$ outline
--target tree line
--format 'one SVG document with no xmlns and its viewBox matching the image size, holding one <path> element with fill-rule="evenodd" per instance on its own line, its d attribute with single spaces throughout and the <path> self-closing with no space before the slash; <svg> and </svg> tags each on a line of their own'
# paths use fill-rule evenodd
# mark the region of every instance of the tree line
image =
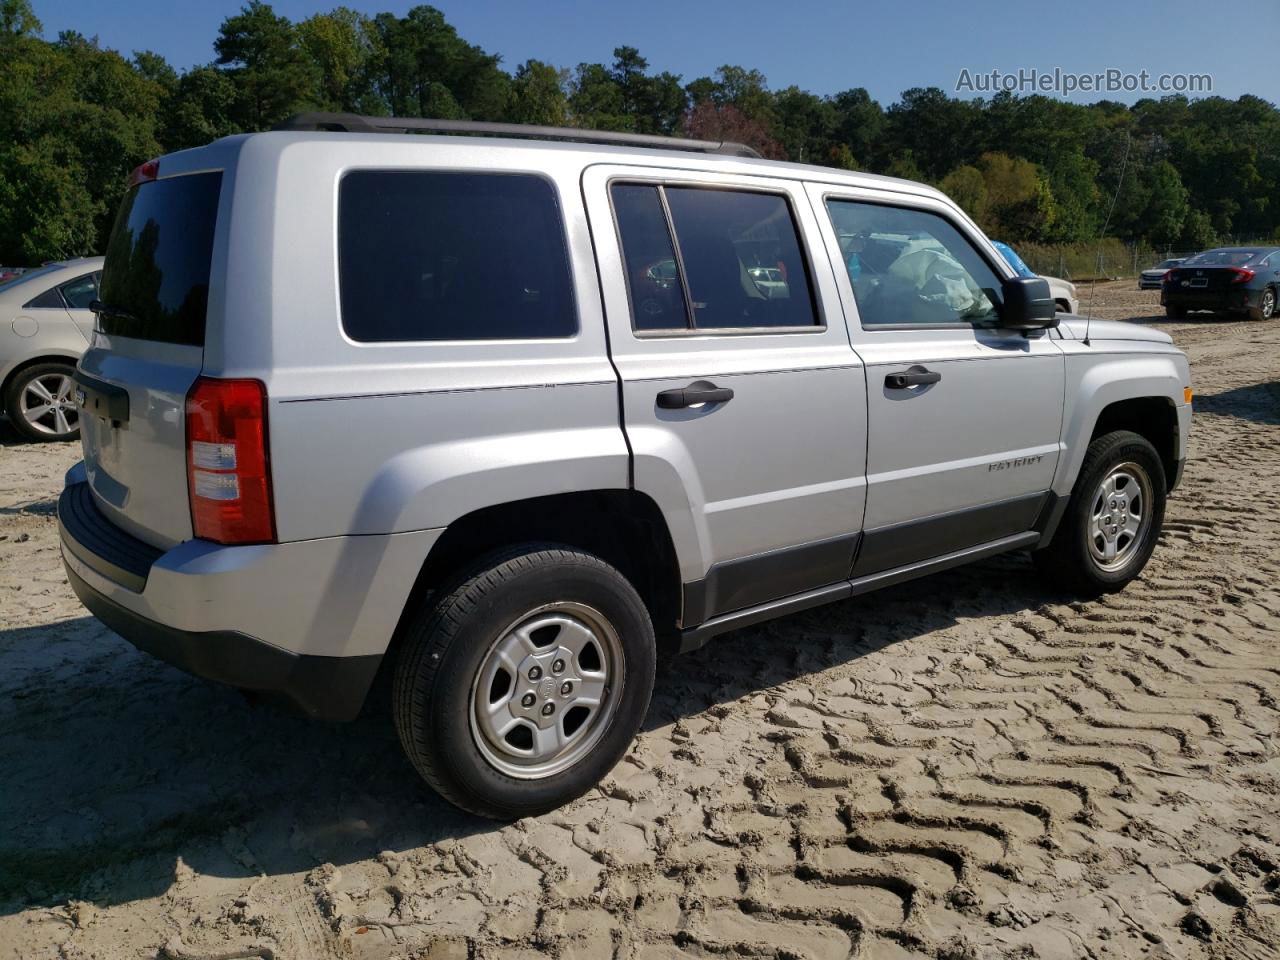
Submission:
<svg viewBox="0 0 1280 960">
<path fill-rule="evenodd" d="M 71 30 L 48 41 L 28 0 L 0 1 L 0 263 L 26 264 L 101 251 L 130 169 L 149 158 L 240 132 L 268 129 L 294 112 L 314 110 L 515 122 L 743 141 L 770 157 L 933 182 L 961 204 L 992 235 L 1012 242 L 1076 244 L 1096 237 L 1112 203 L 1108 235 L 1155 246 L 1197 249 L 1237 236 L 1280 238 L 1280 109 L 1257 96 L 1147 99 L 1128 105 L 1106 100 L 1087 105 L 1008 93 L 965 101 L 936 88 L 912 88 L 885 108 L 859 86 L 825 97 L 792 86 L 773 90 L 759 71 L 732 64 L 692 80 L 652 69 L 637 48 L 619 46 L 611 63 L 581 63 L 571 69 L 531 59 L 508 71 L 498 56 L 466 41 L 433 6 L 369 16 L 342 6 L 295 23 L 258 0 L 224 20 L 213 42 L 211 63 L 179 72 L 157 53 L 140 50 L 127 57 Z"/>
</svg>

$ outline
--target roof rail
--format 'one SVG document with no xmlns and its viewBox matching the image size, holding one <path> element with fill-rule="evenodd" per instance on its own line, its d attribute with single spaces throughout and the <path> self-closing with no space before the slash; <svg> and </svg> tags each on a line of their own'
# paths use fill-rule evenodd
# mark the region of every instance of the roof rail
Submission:
<svg viewBox="0 0 1280 960">
<path fill-rule="evenodd" d="M 365 133 L 404 133 L 417 131 L 478 136 L 495 136 L 680 150 L 760 159 L 760 154 L 750 146 L 730 141 L 710 141 L 643 134 L 531 125 L 423 118 L 365 116 L 349 113 L 323 112 L 305 112 L 296 114 L 277 124 L 274 129 L 282 131 L 323 131 Z"/>
</svg>

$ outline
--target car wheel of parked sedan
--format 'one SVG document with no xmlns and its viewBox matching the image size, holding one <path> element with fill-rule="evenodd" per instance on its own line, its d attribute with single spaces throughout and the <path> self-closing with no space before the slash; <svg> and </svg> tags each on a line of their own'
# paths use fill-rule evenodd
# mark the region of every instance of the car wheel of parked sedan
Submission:
<svg viewBox="0 0 1280 960">
<path fill-rule="evenodd" d="M 648 611 L 630 582 L 600 558 L 565 545 L 527 544 L 488 556 L 444 589 L 409 625 L 394 677 L 393 709 L 401 743 L 416 769 L 441 796 L 465 810 L 493 819 L 510 820 L 546 812 L 583 794 L 606 776 L 630 746 L 648 707 L 657 662 L 654 634 Z"/>
<path fill-rule="evenodd" d="M 1187 316 L 1187 311 L 1185 307 L 1178 307 L 1170 305 L 1166 307 L 1166 317 L 1170 319 L 1183 319 Z"/>
<path fill-rule="evenodd" d="M 1262 292 L 1258 306 L 1249 309 L 1249 317 L 1254 320 L 1265 320 L 1271 318 L 1276 312 L 1276 293 L 1274 288 L 1267 288 Z"/>
<path fill-rule="evenodd" d="M 1150 557 L 1160 534 L 1166 506 L 1166 479 L 1160 456 L 1148 440 L 1130 431 L 1114 431 L 1090 442 L 1067 508 L 1049 546 L 1033 555 L 1039 571 L 1055 584 L 1066 586 L 1086 596 L 1118 591 L 1139 575 Z"/>
<path fill-rule="evenodd" d="M 20 371 L 10 383 L 4 399 L 4 408 L 14 429 L 26 439 L 37 442 L 50 441 L 71 441 L 79 439 L 79 413 L 75 402 L 74 367 L 68 364 L 56 363 L 40 363 Z"/>
</svg>

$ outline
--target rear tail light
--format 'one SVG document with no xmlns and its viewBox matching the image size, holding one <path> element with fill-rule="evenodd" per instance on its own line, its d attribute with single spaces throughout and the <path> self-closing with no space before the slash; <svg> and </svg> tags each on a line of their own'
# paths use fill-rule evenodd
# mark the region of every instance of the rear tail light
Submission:
<svg viewBox="0 0 1280 960">
<path fill-rule="evenodd" d="M 159 172 L 159 159 L 154 159 L 141 164 L 132 171 L 127 182 L 127 188 L 131 188 L 139 184 L 156 180 Z"/>
<path fill-rule="evenodd" d="M 1172 281 L 1175 271 L 1174 269 L 1170 269 L 1165 272 L 1161 278 L 1161 282 L 1164 283 Z"/>
<path fill-rule="evenodd" d="M 220 379 L 201 377 L 196 380 L 186 397 L 186 427 L 189 493 L 194 536 L 224 544 L 238 544 L 275 542 L 275 531 L 267 441 L 266 390 L 261 381 L 246 379 Z"/>
<path fill-rule="evenodd" d="M 1232 269 L 1235 274 L 1231 282 L 1234 283 L 1246 283 L 1252 280 L 1256 273 L 1251 269 L 1247 268 L 1233 267 Z"/>
</svg>

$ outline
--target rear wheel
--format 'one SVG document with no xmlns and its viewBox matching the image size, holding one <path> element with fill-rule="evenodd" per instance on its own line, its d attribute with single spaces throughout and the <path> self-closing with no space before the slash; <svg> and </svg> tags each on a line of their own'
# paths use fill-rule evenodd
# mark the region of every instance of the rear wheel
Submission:
<svg viewBox="0 0 1280 960">
<path fill-rule="evenodd" d="M 625 753 L 643 719 L 652 690 L 656 657 L 653 629 L 646 608 L 633 587 L 617 570 L 591 554 L 562 546 L 528 545 L 490 556 L 444 591 L 411 625 L 396 668 L 392 708 L 402 745 L 417 770 L 438 793 L 459 807 L 489 818 L 506 820 L 547 812 L 583 794 L 603 778 Z"/>
<path fill-rule="evenodd" d="M 1147 439 L 1130 431 L 1116 431 L 1095 439 L 1089 446 L 1067 508 L 1049 546 L 1033 555 L 1039 571 L 1055 584 L 1086 595 L 1118 591 L 1139 575 L 1151 556 L 1161 531 L 1166 503 L 1166 480 L 1159 454 Z"/>
<path fill-rule="evenodd" d="M 1275 314 L 1277 300 L 1275 288 L 1267 288 L 1262 292 L 1258 306 L 1249 308 L 1249 318 L 1255 320 L 1267 320 Z"/>
<path fill-rule="evenodd" d="M 4 407 L 15 430 L 26 439 L 33 441 L 71 441 L 79 438 L 79 412 L 75 403 L 74 366 L 61 363 L 39 363 L 20 371 L 11 381 L 4 397 Z"/>
<path fill-rule="evenodd" d="M 1170 319 L 1182 319 L 1186 317 L 1187 311 L 1185 307 L 1169 305 L 1166 308 L 1166 316 Z"/>
</svg>

